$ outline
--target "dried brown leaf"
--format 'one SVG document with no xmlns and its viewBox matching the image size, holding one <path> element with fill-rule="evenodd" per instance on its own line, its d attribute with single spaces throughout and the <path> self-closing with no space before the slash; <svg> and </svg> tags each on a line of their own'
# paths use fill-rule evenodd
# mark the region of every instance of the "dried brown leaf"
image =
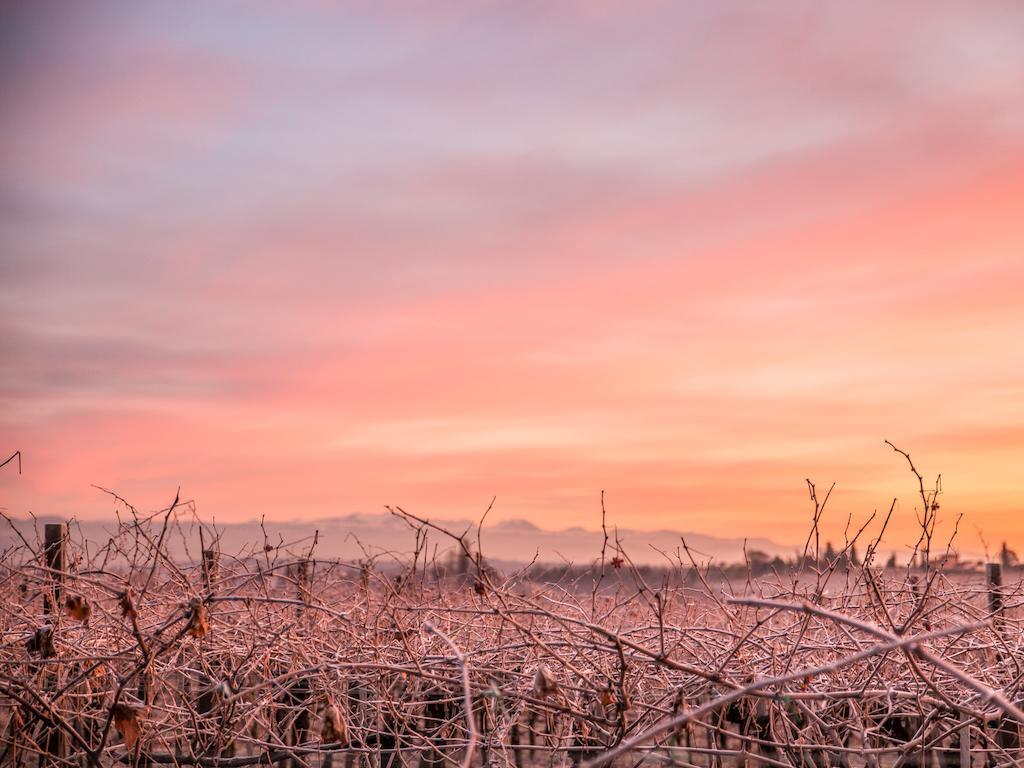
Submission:
<svg viewBox="0 0 1024 768">
<path fill-rule="evenodd" d="M 332 743 L 338 743 L 344 746 L 349 743 L 347 722 L 343 712 L 338 706 L 332 704 L 327 707 L 325 711 L 321 737 L 323 742 Z"/>
<path fill-rule="evenodd" d="M 130 588 L 119 594 L 118 598 L 120 607 L 122 611 L 123 616 L 131 618 L 135 618 L 137 614 L 132 602 Z"/>
<path fill-rule="evenodd" d="M 112 707 L 112 717 L 114 726 L 123 739 L 125 746 L 130 749 L 134 746 L 141 734 L 141 727 L 137 710 L 127 704 L 119 703 Z"/>
<path fill-rule="evenodd" d="M 85 597 L 80 595 L 69 595 L 65 602 L 65 610 L 68 616 L 75 620 L 83 622 L 87 622 L 91 613 L 91 607 Z"/>
<path fill-rule="evenodd" d="M 541 698 L 545 698 L 556 694 L 559 689 L 557 681 L 551 671 L 546 666 L 542 665 L 537 670 L 535 674 L 533 691 L 536 697 Z"/>
<path fill-rule="evenodd" d="M 194 638 L 202 638 L 210 631 L 210 627 L 206 608 L 203 602 L 197 598 L 192 600 L 189 607 L 189 616 L 188 631 Z"/>
</svg>

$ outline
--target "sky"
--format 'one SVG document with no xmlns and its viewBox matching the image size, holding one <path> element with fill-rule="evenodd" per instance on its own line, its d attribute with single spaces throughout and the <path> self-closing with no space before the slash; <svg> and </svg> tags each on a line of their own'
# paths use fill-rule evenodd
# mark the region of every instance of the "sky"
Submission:
<svg viewBox="0 0 1024 768">
<path fill-rule="evenodd" d="M 959 537 L 971 548 L 1024 534 L 1024 44 L 1024 4 L 1009 2 L 517 2 L 500 3 L 156 2 L 7 3 L 0 12 L 0 456 L 21 450 L 24 469 L 0 468 L 0 505 L 11 514 L 110 515 L 113 502 L 92 484 L 115 490 L 141 509 L 159 509 L 180 490 L 204 515 L 222 520 L 317 518 L 400 506 L 427 516 L 477 518 L 495 495 L 494 520 L 522 518 L 546 528 L 599 525 L 602 489 L 610 519 L 631 527 L 803 541 L 811 513 L 805 480 L 836 487 L 824 525 L 833 538 L 899 499 L 890 535 L 909 539 L 915 526 L 916 481 L 885 439 L 910 452 L 930 483 L 941 472 L 943 532 L 963 513 Z"/>
</svg>

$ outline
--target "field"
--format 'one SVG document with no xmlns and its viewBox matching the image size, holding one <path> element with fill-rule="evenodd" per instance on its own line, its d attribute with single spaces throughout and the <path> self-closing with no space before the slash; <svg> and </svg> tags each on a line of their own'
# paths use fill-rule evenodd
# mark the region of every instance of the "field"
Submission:
<svg viewBox="0 0 1024 768">
<path fill-rule="evenodd" d="M 969 766 L 1018 764 L 1022 633 L 1017 619 L 1019 586 L 990 584 L 990 575 L 947 573 L 936 567 L 880 568 L 868 542 L 862 563 L 851 560 L 848 547 L 827 560 L 810 538 L 806 559 L 784 569 L 751 568 L 728 579 L 681 556 L 675 567 L 638 569 L 612 537 L 592 564 L 553 577 L 537 568 L 498 574 L 480 554 L 480 529 L 453 533 L 396 509 L 421 544 L 404 558 L 368 558 L 356 563 L 319 559 L 313 542 L 258 542 L 243 552 L 219 552 L 215 533 L 179 508 L 144 517 L 128 507 L 110 541 L 84 542 L 58 526 L 22 534 L 1 562 L 0 765 L 369 766 L 636 766 L 643 762 L 676 766 Z M 456 557 L 428 556 L 436 540 L 448 542 Z"/>
</svg>

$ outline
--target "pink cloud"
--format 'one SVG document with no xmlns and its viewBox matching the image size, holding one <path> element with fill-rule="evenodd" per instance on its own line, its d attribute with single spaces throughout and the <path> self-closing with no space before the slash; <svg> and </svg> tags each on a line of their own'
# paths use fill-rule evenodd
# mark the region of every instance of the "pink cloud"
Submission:
<svg viewBox="0 0 1024 768">
<path fill-rule="evenodd" d="M 925 25 L 928 44 L 904 51 L 906 15 L 888 16 L 878 36 L 862 36 L 865 16 L 806 13 L 797 27 L 769 19 L 709 17 L 708 29 L 739 24 L 723 46 L 639 51 L 626 32 L 651 32 L 652 20 L 545 12 L 546 30 L 526 11 L 502 26 L 486 13 L 477 18 L 496 51 L 475 80 L 463 65 L 480 55 L 458 20 L 441 13 L 427 28 L 368 11 L 353 21 L 369 42 L 337 54 L 307 25 L 337 18 L 314 5 L 270 48 L 258 25 L 280 13 L 269 5 L 249 27 L 157 30 L 144 14 L 127 25 L 142 37 L 108 58 L 84 48 L 30 68 L 9 93 L 3 172 L 20 207 L 4 226 L 11 253 L 0 294 L 8 369 L 0 380 L 0 427 L 26 457 L 26 475 L 0 477 L 3 502 L 10 510 L 102 515 L 111 503 L 88 484 L 110 486 L 147 508 L 163 504 L 177 485 L 219 519 L 347 513 L 397 503 L 447 517 L 474 515 L 497 493 L 497 515 L 560 524 L 594 524 L 601 488 L 630 526 L 713 530 L 724 521 L 747 533 L 796 540 L 808 522 L 804 478 L 841 482 L 829 535 L 839 536 L 847 519 L 904 498 L 894 538 L 911 532 L 913 488 L 904 466 L 881 442 L 890 437 L 947 478 L 948 508 L 989 529 L 1024 535 L 1012 513 L 1022 490 L 1010 465 L 1021 447 L 1020 264 L 1019 200 L 1024 192 L 1024 147 L 1009 129 L 1018 116 L 1003 100 L 1015 59 L 987 57 L 966 43 L 949 54 L 963 66 L 949 85 L 932 47 L 948 16 Z M 983 19 L 974 36 L 1003 50 L 997 30 Z"/>
</svg>

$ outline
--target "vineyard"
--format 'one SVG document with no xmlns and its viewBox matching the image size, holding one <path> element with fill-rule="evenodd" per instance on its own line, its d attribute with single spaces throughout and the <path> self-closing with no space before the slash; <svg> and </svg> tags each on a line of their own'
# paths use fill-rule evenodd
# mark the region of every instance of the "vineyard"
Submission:
<svg viewBox="0 0 1024 768">
<path fill-rule="evenodd" d="M 242 552 L 220 552 L 215 529 L 201 525 L 185 504 L 144 516 L 120 501 L 121 518 L 108 541 L 81 541 L 73 525 L 23 526 L 0 564 L 2 646 L 0 650 L 0 764 L 14 766 L 269 766 L 527 768 L 534 765 L 807 766 L 972 766 L 1024 764 L 1020 756 L 1021 640 L 1017 588 L 1001 584 L 997 565 L 981 576 L 950 575 L 931 565 L 929 519 L 924 516 L 919 567 L 881 568 L 870 541 L 860 564 L 843 558 L 855 540 L 830 561 L 812 533 L 800 567 L 726 582 L 681 548 L 674 564 L 654 572 L 637 568 L 612 534 L 583 579 L 537 580 L 529 567 L 502 575 L 486 565 L 486 527 L 450 532 L 396 508 L 416 544 L 405 557 L 369 554 L 359 563 L 317 558 L 315 537 L 301 543 L 265 540 Z M 455 551 L 461 569 L 436 556 L 436 543 Z"/>
</svg>

